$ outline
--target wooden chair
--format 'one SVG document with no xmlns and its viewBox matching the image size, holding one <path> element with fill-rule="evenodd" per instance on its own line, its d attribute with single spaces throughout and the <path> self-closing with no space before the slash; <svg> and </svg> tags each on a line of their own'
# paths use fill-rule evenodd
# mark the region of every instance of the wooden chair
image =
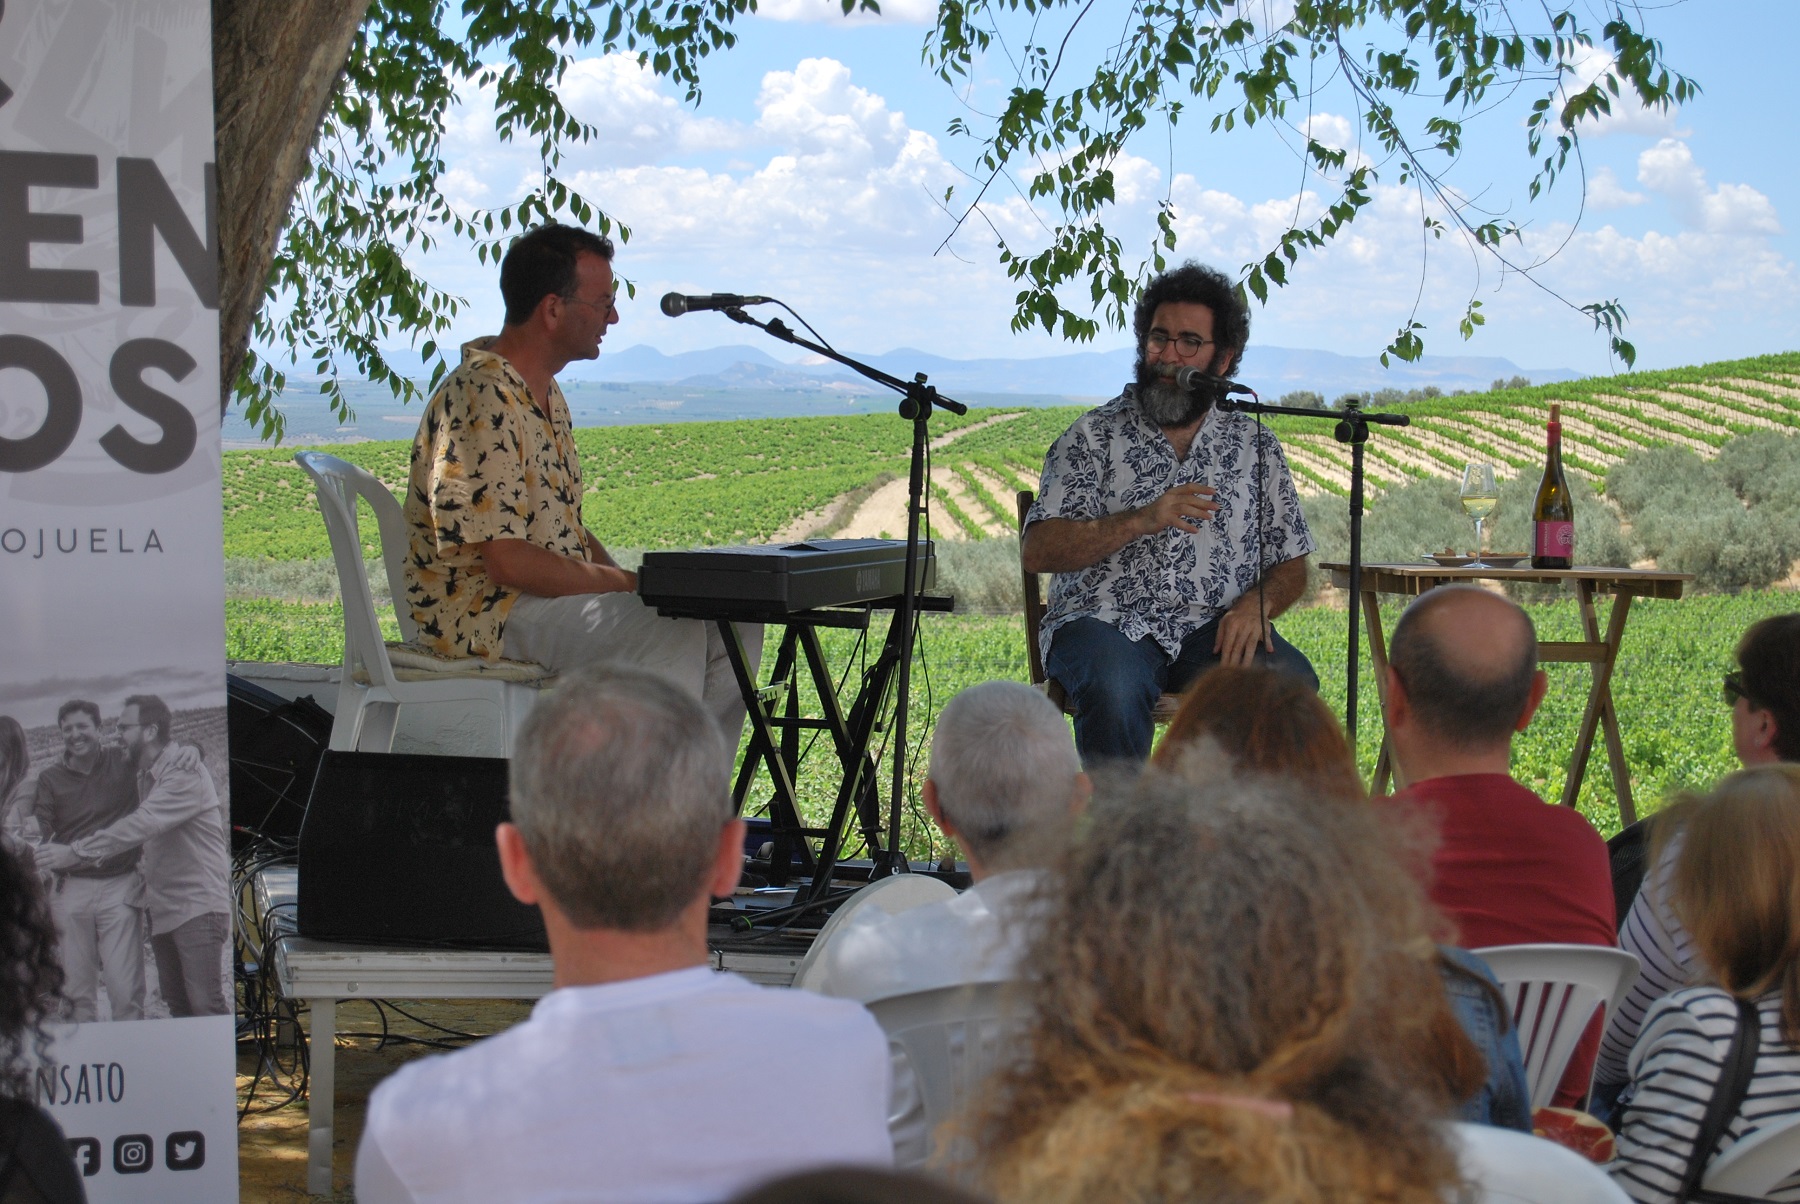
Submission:
<svg viewBox="0 0 1800 1204">
<path fill-rule="evenodd" d="M 1047 678 L 1041 650 L 1040 629 L 1045 610 L 1038 575 L 1024 570 L 1021 559 L 1022 589 L 1028 664 L 1032 684 L 1045 691 L 1047 697 L 1070 717 L 1076 713 L 1061 684 Z M 1182 700 L 1179 694 L 1163 693 L 1153 709 L 1153 720 L 1158 725 L 1164 725 L 1171 721 L 1179 709 Z M 1030 490 L 1019 490 L 1015 499 L 1021 543 L 1021 557 L 1023 553 L 1023 535 L 1028 513 L 1035 500 L 1035 493 Z"/>
</svg>

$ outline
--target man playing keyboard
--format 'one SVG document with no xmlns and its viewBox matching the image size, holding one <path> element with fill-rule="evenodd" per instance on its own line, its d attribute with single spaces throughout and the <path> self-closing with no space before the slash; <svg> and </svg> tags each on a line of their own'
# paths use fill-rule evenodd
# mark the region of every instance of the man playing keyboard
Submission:
<svg viewBox="0 0 1800 1204">
<path fill-rule="evenodd" d="M 414 442 L 405 512 L 409 533 L 405 596 L 425 647 L 442 656 L 531 661 L 558 673 L 599 660 L 630 664 L 663 674 L 703 701 L 734 753 L 746 711 L 720 635 L 712 623 L 660 617 L 637 597 L 637 575 L 621 567 L 581 519 L 582 475 L 568 410 L 554 377 L 571 361 L 596 358 L 607 328 L 618 320 L 610 240 L 579 228 L 549 224 L 520 235 L 500 265 L 505 321 L 500 335 L 464 344 L 462 360 L 429 401 Z M 738 633 L 751 667 L 760 661 L 762 628 L 744 624 Z"/>
</svg>

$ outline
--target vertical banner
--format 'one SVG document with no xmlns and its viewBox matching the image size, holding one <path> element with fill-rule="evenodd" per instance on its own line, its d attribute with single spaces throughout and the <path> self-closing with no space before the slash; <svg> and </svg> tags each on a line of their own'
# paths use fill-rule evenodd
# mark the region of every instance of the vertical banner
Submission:
<svg viewBox="0 0 1800 1204">
<path fill-rule="evenodd" d="M 28 856 L 55 916 L 66 1006 L 37 1095 L 65 1129 L 91 1201 L 220 1201 L 237 1199 L 225 710 L 213 102 L 209 0 L 0 0 L 0 649 L 0 838 Z"/>
</svg>

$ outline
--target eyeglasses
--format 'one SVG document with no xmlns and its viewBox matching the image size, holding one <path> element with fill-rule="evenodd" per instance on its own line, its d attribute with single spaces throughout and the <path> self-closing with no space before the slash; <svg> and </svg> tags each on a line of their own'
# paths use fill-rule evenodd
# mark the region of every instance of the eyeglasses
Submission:
<svg viewBox="0 0 1800 1204">
<path fill-rule="evenodd" d="M 565 302 L 582 304 L 608 315 L 614 310 L 616 303 L 616 294 L 606 297 L 603 302 L 591 301 L 573 294 L 560 295 Z"/>
<path fill-rule="evenodd" d="M 1736 702 L 1741 698 L 1749 702 L 1752 707 L 1756 707 L 1756 702 L 1746 689 L 1741 670 L 1724 674 L 1722 681 L 1722 693 L 1724 704 L 1735 707 Z"/>
<path fill-rule="evenodd" d="M 1153 353 L 1162 351 L 1170 342 L 1174 342 L 1180 355 L 1186 359 L 1197 355 L 1208 346 L 1216 344 L 1217 340 L 1211 340 L 1190 334 L 1172 336 L 1162 330 L 1152 330 L 1146 335 L 1145 342 L 1146 350 Z"/>
</svg>

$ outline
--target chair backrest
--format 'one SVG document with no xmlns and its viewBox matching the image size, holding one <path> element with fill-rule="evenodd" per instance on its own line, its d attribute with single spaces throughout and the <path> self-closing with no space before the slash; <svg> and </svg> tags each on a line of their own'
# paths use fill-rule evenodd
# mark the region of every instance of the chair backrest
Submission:
<svg viewBox="0 0 1800 1204">
<path fill-rule="evenodd" d="M 1533 1108 L 1549 1105 L 1587 1024 L 1597 1008 L 1615 1009 L 1639 975 L 1639 962 L 1633 954 L 1614 948 L 1582 945 L 1536 944 L 1484 948 L 1471 951 L 1486 961 L 1500 985 L 1516 1027 Z"/>
<path fill-rule="evenodd" d="M 408 540 L 401 506 L 388 489 L 371 474 L 339 458 L 321 452 L 303 451 L 295 453 L 295 461 L 315 483 L 338 574 L 346 621 L 346 673 L 360 666 L 375 683 L 392 686 L 393 678 L 364 563 L 358 528 L 357 499 L 367 499 L 376 517 L 379 539 L 395 615 L 403 640 L 412 641 L 418 633 L 408 607 L 397 603 L 404 597 L 404 558 Z"/>
<path fill-rule="evenodd" d="M 1475 1189 L 1473 1195 L 1452 1195 L 1461 1204 L 1630 1204 L 1630 1199 L 1604 1171 L 1578 1154 L 1552 1142 L 1512 1130 L 1455 1121 L 1452 1126 L 1461 1174 Z"/>
<path fill-rule="evenodd" d="M 1009 1005 L 1011 983 L 977 982 L 884 998 L 867 1005 L 891 1042 L 902 1053 L 922 1105 L 928 1135 L 965 1106 L 987 1077 L 1012 1055 L 1013 1040 L 1022 1030 L 1022 1014 Z"/>
<path fill-rule="evenodd" d="M 1024 570 L 1021 558 L 1022 592 L 1028 665 L 1032 685 L 1043 685 L 1047 679 L 1041 651 L 1040 629 L 1045 610 L 1038 574 Z M 1035 501 L 1035 493 L 1029 489 L 1016 492 L 1015 501 L 1023 557 L 1023 534 L 1028 514 Z"/>
<path fill-rule="evenodd" d="M 1701 1185 L 1704 1189 L 1758 1198 L 1769 1195 L 1775 1187 L 1800 1170 L 1800 1115 L 1770 1125 L 1731 1146 L 1714 1160 L 1704 1173 Z"/>
<path fill-rule="evenodd" d="M 941 879 L 923 874 L 896 874 L 872 882 L 840 905 L 823 926 L 804 956 L 792 986 L 820 992 L 825 986 L 826 963 L 823 959 L 826 950 L 836 935 L 852 917 L 871 907 L 890 914 L 896 914 L 918 906 L 953 898 L 957 892 Z"/>
</svg>

